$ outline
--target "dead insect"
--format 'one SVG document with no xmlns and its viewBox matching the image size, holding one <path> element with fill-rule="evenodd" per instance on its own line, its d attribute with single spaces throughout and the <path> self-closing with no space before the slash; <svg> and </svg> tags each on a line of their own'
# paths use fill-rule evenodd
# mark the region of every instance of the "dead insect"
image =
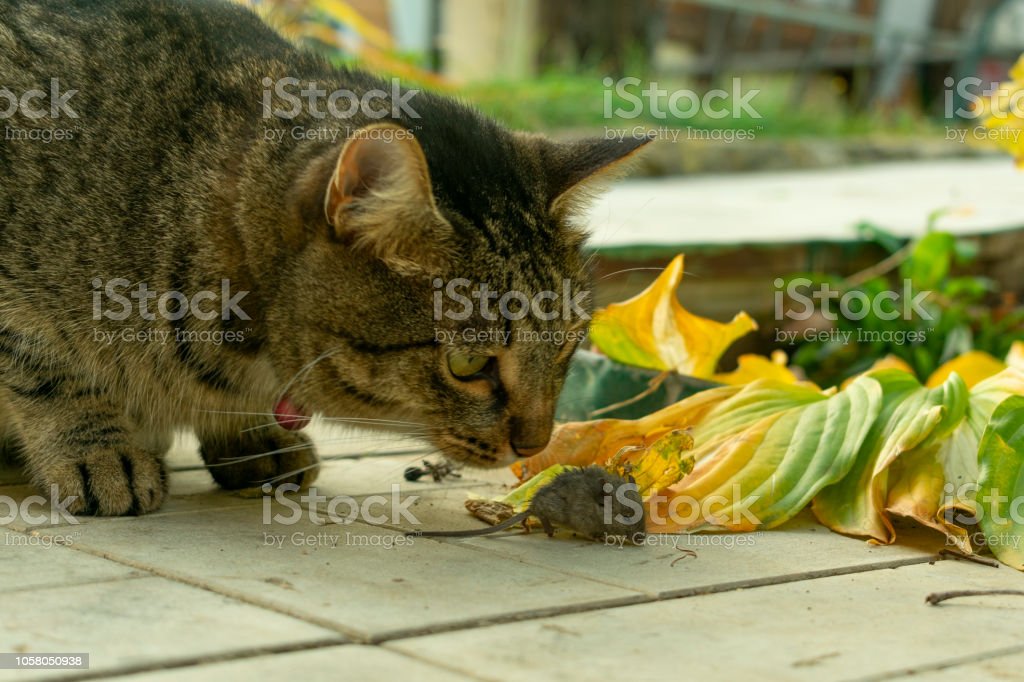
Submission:
<svg viewBox="0 0 1024 682">
<path fill-rule="evenodd" d="M 457 470 L 459 467 L 445 458 L 439 462 L 433 463 L 428 460 L 423 460 L 422 466 L 410 466 L 404 470 L 404 477 L 406 481 L 414 482 L 419 480 L 425 475 L 430 475 L 434 482 L 440 482 L 446 478 L 461 478 L 461 474 Z"/>
</svg>

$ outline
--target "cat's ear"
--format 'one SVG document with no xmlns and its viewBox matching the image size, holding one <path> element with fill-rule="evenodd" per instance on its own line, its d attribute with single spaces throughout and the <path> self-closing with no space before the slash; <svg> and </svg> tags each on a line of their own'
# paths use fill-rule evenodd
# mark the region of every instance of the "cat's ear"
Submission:
<svg viewBox="0 0 1024 682">
<path fill-rule="evenodd" d="M 337 159 L 324 199 L 324 212 L 334 237 L 379 258 L 393 270 L 402 274 L 428 274 L 440 272 L 446 263 L 447 246 L 452 233 L 452 227 L 438 212 L 433 195 L 426 159 L 411 131 L 392 124 L 375 124 L 359 129 L 344 145 Z"/>
<path fill-rule="evenodd" d="M 621 137 L 588 139 L 569 143 L 548 143 L 542 147 L 542 156 L 549 210 L 554 214 L 562 217 L 579 211 L 608 184 L 626 173 L 638 151 L 652 140 L 653 136 L 644 135 L 638 136 L 626 135 Z"/>
</svg>

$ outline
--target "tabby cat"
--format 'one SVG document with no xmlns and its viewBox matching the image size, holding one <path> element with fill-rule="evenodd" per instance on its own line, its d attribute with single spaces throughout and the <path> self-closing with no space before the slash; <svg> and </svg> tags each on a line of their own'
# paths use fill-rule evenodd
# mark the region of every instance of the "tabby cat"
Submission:
<svg viewBox="0 0 1024 682">
<path fill-rule="evenodd" d="M 509 131 L 452 98 L 401 89 L 360 71 L 341 69 L 288 43 L 248 9 L 224 0 L 0 0 L 0 114 L 5 135 L 0 155 L 0 449 L 15 450 L 36 485 L 71 501 L 72 513 L 139 514 L 157 509 L 166 495 L 167 477 L 161 460 L 176 429 L 194 429 L 213 479 L 227 489 L 281 481 L 308 484 L 317 473 L 316 454 L 299 427 L 310 414 L 407 422 L 447 456 L 475 465 L 500 466 L 543 449 L 551 434 L 554 403 L 587 314 L 557 315 L 486 314 L 477 304 L 466 315 L 449 314 L 446 284 L 459 279 L 500 292 L 586 292 L 588 283 L 582 232 L 573 222 L 582 197 L 648 140 L 560 142 Z"/>
</svg>

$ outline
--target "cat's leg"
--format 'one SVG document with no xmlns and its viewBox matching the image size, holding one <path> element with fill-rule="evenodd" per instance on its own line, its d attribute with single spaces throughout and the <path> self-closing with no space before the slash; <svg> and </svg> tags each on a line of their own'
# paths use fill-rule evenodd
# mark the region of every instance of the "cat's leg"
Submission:
<svg viewBox="0 0 1024 682">
<path fill-rule="evenodd" d="M 69 500 L 63 507 L 72 513 L 107 515 L 141 514 L 158 509 L 167 493 L 167 479 L 160 452 L 144 446 L 136 428 L 127 417 L 125 409 L 107 394 L 67 368 L 28 360 L 7 373 L 0 380 L 0 391 L 8 395 L 8 407 L 16 416 L 16 427 L 21 459 L 32 481 L 58 502 Z"/>
<path fill-rule="evenodd" d="M 0 396 L 0 467 L 13 466 L 17 464 L 19 447 L 13 423 L 13 414 L 10 406 L 6 404 L 1 394 Z"/>
<path fill-rule="evenodd" d="M 275 425 L 271 426 L 249 423 L 236 423 L 234 428 L 199 433 L 201 455 L 214 479 L 224 489 L 236 489 L 259 486 L 269 483 L 275 486 L 291 483 L 304 487 L 310 485 L 315 479 L 319 470 L 318 458 L 311 440 L 304 434 L 283 429 Z"/>
</svg>

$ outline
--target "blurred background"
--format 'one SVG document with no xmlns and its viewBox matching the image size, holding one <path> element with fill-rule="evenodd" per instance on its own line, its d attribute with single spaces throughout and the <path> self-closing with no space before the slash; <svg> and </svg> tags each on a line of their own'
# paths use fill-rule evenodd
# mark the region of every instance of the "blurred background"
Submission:
<svg viewBox="0 0 1024 682">
<path fill-rule="evenodd" d="M 873 131 L 926 132 L 935 121 L 950 118 L 945 110 L 946 78 L 978 77 L 986 84 L 1004 81 L 1009 67 L 1024 49 L 1024 0 L 557 0 L 245 0 L 272 15 L 275 23 L 293 37 L 344 60 L 442 88 L 452 88 L 511 126 L 546 131 L 605 125 L 603 78 L 633 77 L 656 82 L 669 92 L 684 87 L 700 92 L 729 84 L 733 77 L 742 77 L 745 89 L 757 89 L 763 136 L 854 134 Z M 654 118 L 648 113 L 642 120 L 661 125 L 741 128 L 751 122 L 741 117 Z"/>
<path fill-rule="evenodd" d="M 1024 185 L 1006 151 L 1024 157 L 1024 121 L 1019 115 L 994 124 L 985 120 L 1022 84 L 1009 82 L 997 98 L 981 97 L 1005 81 L 1024 49 L 1024 0 L 238 0 L 254 6 L 284 33 L 342 63 L 401 78 L 403 86 L 434 89 L 457 96 L 512 127 L 542 132 L 559 139 L 630 134 L 639 129 L 658 133 L 634 173 L 597 204 L 591 217 L 599 304 L 625 299 L 646 287 L 677 252 L 688 255 L 681 299 L 690 310 L 722 321 L 746 309 L 761 327 L 722 361 L 727 370 L 740 353 L 784 350 L 800 370 L 825 384 L 838 381 L 888 356 L 900 357 L 923 378 L 949 358 L 977 349 L 1002 359 L 1013 340 L 1024 339 L 1024 203 L 1016 199 Z M 926 331 L 926 343 L 779 342 L 780 331 L 804 331 L 777 313 L 779 287 L 802 275 L 847 291 L 900 291 L 900 274 L 923 271 L 922 261 L 934 262 L 933 276 L 918 282 L 937 292 L 939 321 L 904 320 L 903 331 Z M 865 327 L 864 320 L 827 320 L 818 316 L 803 325 L 818 330 Z M 911 253 L 926 232 L 948 233 L 943 249 Z M 709 92 L 723 95 L 707 107 Z"/>
</svg>

